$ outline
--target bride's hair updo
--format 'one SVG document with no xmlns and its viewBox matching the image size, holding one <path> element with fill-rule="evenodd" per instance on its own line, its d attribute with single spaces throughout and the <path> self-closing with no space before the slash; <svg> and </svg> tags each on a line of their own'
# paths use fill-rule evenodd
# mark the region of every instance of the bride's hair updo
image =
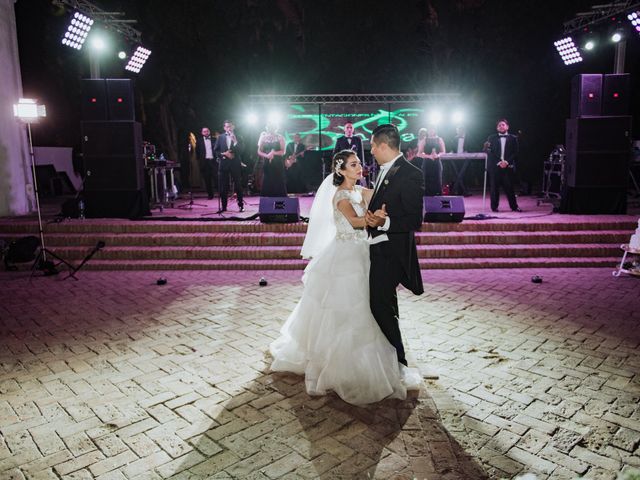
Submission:
<svg viewBox="0 0 640 480">
<path fill-rule="evenodd" d="M 341 170 L 345 170 L 348 158 L 355 155 L 354 151 L 346 149 L 339 152 L 334 155 L 332 163 L 333 179 L 333 185 L 338 186 L 342 184 L 344 180 L 344 175 L 340 173 Z"/>
</svg>

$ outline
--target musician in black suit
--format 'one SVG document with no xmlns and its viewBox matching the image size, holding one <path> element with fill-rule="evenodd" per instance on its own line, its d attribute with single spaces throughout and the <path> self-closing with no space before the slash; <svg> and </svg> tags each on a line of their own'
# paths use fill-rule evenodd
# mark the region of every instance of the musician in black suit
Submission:
<svg viewBox="0 0 640 480">
<path fill-rule="evenodd" d="M 422 172 L 406 160 L 400 151 L 400 137 L 398 129 L 394 125 L 386 124 L 376 127 L 372 133 L 371 144 L 371 152 L 380 166 L 380 171 L 365 218 L 370 239 L 370 308 L 382 331 L 396 350 L 399 362 L 407 365 L 398 319 L 399 315 L 396 289 L 399 283 L 419 296 L 424 291 L 418 258 L 414 232 L 422 229 L 424 184 Z"/>
<path fill-rule="evenodd" d="M 197 137 L 195 145 L 195 151 L 198 164 L 207 192 L 209 200 L 214 197 L 214 187 L 218 182 L 218 163 L 214 151 L 216 141 L 211 135 L 209 127 L 203 127 L 201 131 L 201 136 Z"/>
<path fill-rule="evenodd" d="M 293 140 L 286 145 L 285 152 L 285 158 L 284 162 L 287 192 L 299 193 L 304 191 L 304 183 L 302 177 L 302 169 L 299 162 L 303 156 L 306 149 L 300 135 L 297 133 L 293 135 Z"/>
<path fill-rule="evenodd" d="M 235 127 L 231 120 L 224 120 L 223 127 L 225 133 L 220 135 L 217 140 L 214 148 L 214 152 L 219 163 L 219 187 L 221 202 L 221 206 L 218 214 L 227 210 L 227 204 L 229 189 L 229 180 L 232 179 L 237 197 L 237 201 L 240 213 L 244 211 L 243 193 L 241 175 L 241 166 L 242 144 L 236 136 L 234 131 Z"/>
<path fill-rule="evenodd" d="M 499 205 L 500 185 L 502 187 L 507 197 L 511 211 L 522 212 L 518 205 L 514 191 L 514 187 L 516 180 L 515 174 L 516 164 L 519 149 L 517 136 L 508 133 L 509 125 L 507 119 L 500 119 L 496 125 L 497 133 L 490 135 L 484 145 L 484 149 L 487 154 L 487 166 L 490 182 L 490 189 L 491 207 L 492 211 L 497 212 Z"/>
<path fill-rule="evenodd" d="M 352 121 L 347 121 L 344 125 L 344 135 L 338 138 L 334 147 L 333 156 L 337 153 L 343 150 L 350 150 L 354 151 L 364 166 L 365 164 L 364 150 L 363 148 L 362 139 L 358 136 L 354 134 L 354 127 Z"/>
</svg>

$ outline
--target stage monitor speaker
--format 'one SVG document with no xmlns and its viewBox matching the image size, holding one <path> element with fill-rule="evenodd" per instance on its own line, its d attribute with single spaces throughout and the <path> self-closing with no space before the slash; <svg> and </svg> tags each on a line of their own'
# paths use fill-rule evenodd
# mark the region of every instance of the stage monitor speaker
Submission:
<svg viewBox="0 0 640 480">
<path fill-rule="evenodd" d="M 84 163 L 86 177 L 84 190 L 135 190 L 143 188 L 144 182 L 144 165 L 142 151 L 142 140 L 141 125 L 136 122 L 83 122 L 81 126 Z"/>
<path fill-rule="evenodd" d="M 259 217 L 261 222 L 266 223 L 294 223 L 299 221 L 300 217 L 299 198 L 279 197 L 260 197 L 259 206 Z"/>
<path fill-rule="evenodd" d="M 591 187 L 574 187 L 566 186 L 562 192 L 560 206 L 560 213 L 573 214 L 627 214 L 627 191 L 623 188 Z"/>
<path fill-rule="evenodd" d="M 566 154 L 565 173 L 568 187 L 618 187 L 625 188 L 627 184 L 630 152 L 631 116 L 613 116 L 611 117 L 592 117 L 567 120 L 566 139 Z"/>
<path fill-rule="evenodd" d="M 81 117 L 83 121 L 105 121 L 108 119 L 107 106 L 106 85 L 104 79 L 83 79 L 81 85 L 82 94 Z"/>
<path fill-rule="evenodd" d="M 629 115 L 631 101 L 630 94 L 630 74 L 605 74 L 603 79 L 602 112 L 603 115 L 612 116 Z"/>
<path fill-rule="evenodd" d="M 85 215 L 89 218 L 122 218 L 135 219 L 150 215 L 149 204 L 148 198 L 143 188 L 138 190 L 118 190 L 84 191 L 83 196 L 85 204 Z"/>
<path fill-rule="evenodd" d="M 424 199 L 424 221 L 432 223 L 453 222 L 461 222 L 465 215 L 464 197 L 460 196 L 426 196 Z"/>
<path fill-rule="evenodd" d="M 133 87 L 132 80 L 128 79 L 106 79 L 106 85 L 108 112 L 108 118 L 112 121 L 135 121 L 135 111 L 133 97 Z"/>
<path fill-rule="evenodd" d="M 580 74 L 573 77 L 571 88 L 571 118 L 577 118 L 587 116 L 597 116 L 601 115 L 602 103 L 602 74 Z"/>
</svg>

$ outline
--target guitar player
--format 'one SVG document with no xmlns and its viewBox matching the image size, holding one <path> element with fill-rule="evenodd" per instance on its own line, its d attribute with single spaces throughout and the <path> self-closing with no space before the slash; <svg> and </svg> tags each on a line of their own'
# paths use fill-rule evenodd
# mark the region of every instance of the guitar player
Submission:
<svg viewBox="0 0 640 480">
<path fill-rule="evenodd" d="M 288 192 L 299 193 L 304 192 L 304 183 L 302 177 L 302 168 L 298 162 L 303 156 L 307 148 L 302 142 L 301 136 L 297 133 L 293 135 L 293 140 L 286 145 L 285 152 L 285 160 L 284 160 L 287 189 Z"/>
</svg>

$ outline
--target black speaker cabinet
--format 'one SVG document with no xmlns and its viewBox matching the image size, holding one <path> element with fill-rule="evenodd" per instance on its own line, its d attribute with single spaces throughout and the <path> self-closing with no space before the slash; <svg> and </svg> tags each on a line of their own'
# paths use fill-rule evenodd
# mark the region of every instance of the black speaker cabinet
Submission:
<svg viewBox="0 0 640 480">
<path fill-rule="evenodd" d="M 432 223 L 447 222 L 461 222 L 465 215 L 464 197 L 460 196 L 426 196 L 424 199 L 424 221 Z"/>
<path fill-rule="evenodd" d="M 144 187 L 144 165 L 142 151 L 142 140 L 141 125 L 136 122 L 81 122 L 84 164 L 86 176 L 85 185 L 85 190 L 137 190 Z"/>
<path fill-rule="evenodd" d="M 611 116 L 629 115 L 630 105 L 631 101 L 630 94 L 630 74 L 605 74 L 603 81 L 602 108 L 602 115 Z"/>
<path fill-rule="evenodd" d="M 597 116 L 601 115 L 602 103 L 602 86 L 603 80 L 601 74 L 580 74 L 573 77 L 571 87 L 571 117 L 576 118 L 586 116 Z"/>
<path fill-rule="evenodd" d="M 291 223 L 298 222 L 300 218 L 299 198 L 279 197 L 260 197 L 259 206 L 259 217 L 261 222 L 266 223 Z"/>
<path fill-rule="evenodd" d="M 144 189 L 139 189 L 135 190 L 113 190 L 85 191 L 83 195 L 85 206 L 85 215 L 89 218 L 121 218 L 136 219 L 150 214 L 148 198 Z"/>
<path fill-rule="evenodd" d="M 131 79 L 106 79 L 107 104 L 108 108 L 108 119 L 114 121 L 135 121 L 135 113 L 133 95 L 133 87 Z"/>
<path fill-rule="evenodd" d="M 83 79 L 81 85 L 82 94 L 81 117 L 83 121 L 104 121 L 108 120 L 107 109 L 106 85 L 103 79 Z"/>
<path fill-rule="evenodd" d="M 631 116 L 612 116 L 610 117 L 592 117 L 572 119 L 567 119 L 566 138 L 566 147 L 567 151 L 565 169 L 567 185 L 571 187 L 618 187 L 625 188 L 627 184 L 630 152 Z"/>
</svg>

